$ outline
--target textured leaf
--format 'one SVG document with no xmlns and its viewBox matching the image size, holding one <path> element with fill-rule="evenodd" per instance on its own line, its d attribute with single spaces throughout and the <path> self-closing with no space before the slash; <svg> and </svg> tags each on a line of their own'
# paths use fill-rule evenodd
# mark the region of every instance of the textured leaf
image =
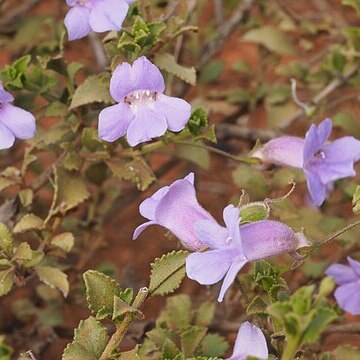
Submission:
<svg viewBox="0 0 360 360">
<path fill-rule="evenodd" d="M 33 200 L 33 196 L 34 194 L 32 189 L 28 188 L 29 189 L 24 189 L 19 192 L 18 195 L 21 203 L 23 207 L 27 207 L 31 205 Z"/>
<path fill-rule="evenodd" d="M 139 319 L 144 318 L 144 315 L 137 309 L 136 309 L 128 304 L 119 297 L 118 296 L 114 296 L 113 305 L 113 312 L 112 319 L 114 320 L 128 313 L 132 313 L 136 315 Z"/>
<path fill-rule="evenodd" d="M 151 272 L 149 290 L 149 295 L 152 296 L 161 295 L 165 295 L 173 292 L 180 286 L 181 282 L 185 276 L 185 260 L 188 254 L 188 251 L 179 250 L 181 251 L 173 251 L 169 253 L 164 255 L 160 258 L 155 259 L 154 263 L 151 264 Z"/>
<path fill-rule="evenodd" d="M 116 177 L 121 180 L 129 180 L 135 183 L 138 189 L 142 191 L 146 190 L 156 179 L 156 178 L 153 172 L 146 162 L 143 159 L 139 158 L 127 163 L 112 160 L 106 161 L 106 163 Z"/>
<path fill-rule="evenodd" d="M 66 297 L 69 291 L 69 283 L 66 274 L 60 270 L 60 269 L 48 266 L 37 266 L 34 268 L 40 280 L 41 281 L 50 287 L 59 289 L 63 294 L 65 298 Z"/>
<path fill-rule="evenodd" d="M 8 251 L 11 251 L 13 247 L 13 238 L 11 233 L 6 225 L 2 223 L 0 223 L 0 249 L 4 249 Z"/>
<path fill-rule="evenodd" d="M 51 239 L 51 244 L 62 249 L 63 250 L 67 252 L 71 251 L 74 245 L 74 236 L 73 234 L 69 232 L 64 232 L 66 233 L 59 234 L 55 236 Z"/>
<path fill-rule="evenodd" d="M 13 273 L 12 269 L 6 269 L 8 270 L 0 271 L 0 296 L 3 296 L 7 294 L 11 289 L 13 285 Z"/>
<path fill-rule="evenodd" d="M 229 345 L 225 338 L 216 334 L 207 334 L 204 338 L 201 345 L 202 349 L 202 354 L 207 357 L 224 357 L 225 354 L 229 347 Z"/>
<path fill-rule="evenodd" d="M 14 260 L 31 260 L 32 258 L 32 250 L 29 244 L 25 242 L 22 242 L 17 248 L 13 257 Z"/>
<path fill-rule="evenodd" d="M 320 337 L 321 333 L 325 330 L 326 326 L 339 317 L 333 309 L 320 307 L 316 309 L 315 315 L 312 319 L 310 324 L 303 335 L 303 341 L 307 343 L 312 343 L 316 341 Z"/>
<path fill-rule="evenodd" d="M 37 216 L 33 214 L 26 214 L 26 215 L 22 217 L 20 221 L 15 225 L 14 230 L 13 228 L 14 233 L 18 233 L 25 232 L 31 230 L 40 230 L 43 226 L 43 220 Z"/>
<path fill-rule="evenodd" d="M 265 47 L 269 50 L 282 55 L 292 55 L 295 53 L 295 49 L 290 39 L 284 33 L 272 26 L 264 26 L 259 28 L 250 30 L 243 35 L 242 40 L 248 42 L 253 42 L 261 45 Z"/>
<path fill-rule="evenodd" d="M 180 352 L 180 351 L 174 342 L 168 338 L 166 338 L 163 345 L 161 350 L 163 359 L 174 359 Z"/>
<path fill-rule="evenodd" d="M 55 196 L 54 194 L 55 209 L 60 211 L 64 213 L 69 210 L 77 206 L 89 198 L 90 194 L 83 179 L 79 173 L 70 172 L 60 167 L 54 167 L 55 181 Z"/>
<path fill-rule="evenodd" d="M 4 190 L 9 187 L 17 184 L 18 182 L 18 181 L 1 177 L 0 180 L 0 191 Z"/>
<path fill-rule="evenodd" d="M 201 326 L 210 326 L 214 318 L 216 308 L 215 303 L 206 301 L 208 302 L 203 302 L 197 310 L 196 313 L 195 320 L 195 324 Z"/>
<path fill-rule="evenodd" d="M 176 61 L 173 55 L 166 53 L 161 54 L 157 54 L 154 59 L 154 63 L 160 68 L 178 77 L 184 81 L 194 86 L 196 83 L 196 71 L 194 67 L 189 68 L 179 65 Z"/>
<path fill-rule="evenodd" d="M 191 324 L 192 316 L 192 306 L 191 301 L 189 296 L 184 294 L 173 296 L 167 299 L 165 311 L 160 314 L 159 321 L 166 323 L 167 327 L 173 330 L 180 330 L 185 329 Z"/>
<path fill-rule="evenodd" d="M 266 309 L 267 305 L 261 298 L 261 297 L 257 295 L 257 296 L 254 297 L 247 307 L 246 312 L 249 315 L 257 314 L 261 314 L 266 313 Z"/>
<path fill-rule="evenodd" d="M 207 332 L 207 327 L 193 326 L 188 329 L 183 331 L 181 334 L 181 349 L 185 356 L 185 358 L 188 358 L 194 356 L 195 354 L 196 349 L 199 347 L 201 342 L 204 338 Z"/>
<path fill-rule="evenodd" d="M 194 163 L 200 167 L 206 170 L 208 170 L 210 166 L 210 157 L 208 149 L 196 147 L 190 145 L 186 145 L 180 144 L 182 145 L 177 145 L 176 150 L 176 155 L 180 157 L 190 161 Z"/>
<path fill-rule="evenodd" d="M 239 208 L 240 212 L 241 221 L 244 222 L 251 222 L 264 220 L 268 219 L 270 211 L 269 206 L 263 202 L 254 202 L 242 206 Z"/>
<path fill-rule="evenodd" d="M 83 274 L 86 290 L 88 306 L 93 313 L 97 315 L 97 318 L 101 319 L 113 316 L 114 300 L 114 296 L 119 296 L 120 288 L 116 281 L 110 277 L 100 272 L 93 270 L 89 270 Z"/>
<path fill-rule="evenodd" d="M 101 74 L 97 75 L 94 75 L 87 78 L 84 83 L 79 86 L 76 90 L 73 96 L 70 108 L 71 109 L 84 105 L 99 102 L 110 104 L 112 103 L 112 99 L 109 92 L 109 81 L 110 79 L 108 74 Z"/>
<path fill-rule="evenodd" d="M 98 360 L 102 354 L 108 342 L 109 338 L 106 330 L 97 320 L 90 316 L 88 319 L 80 321 L 79 327 L 75 330 L 74 341 L 66 347 L 62 356 L 62 360 Z"/>
</svg>

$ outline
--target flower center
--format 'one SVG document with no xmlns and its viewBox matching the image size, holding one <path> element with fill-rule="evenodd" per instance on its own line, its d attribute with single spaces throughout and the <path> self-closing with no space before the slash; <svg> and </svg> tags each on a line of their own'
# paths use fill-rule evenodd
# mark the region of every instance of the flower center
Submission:
<svg viewBox="0 0 360 360">
<path fill-rule="evenodd" d="M 133 108 L 139 105 L 143 106 L 147 106 L 156 101 L 157 97 L 157 93 L 153 91 L 147 90 L 136 90 L 125 97 L 124 102 L 128 104 L 129 106 Z"/>
<path fill-rule="evenodd" d="M 315 156 L 315 158 L 323 160 L 326 159 L 326 155 L 324 151 L 320 150 L 316 152 L 314 156 Z"/>
</svg>

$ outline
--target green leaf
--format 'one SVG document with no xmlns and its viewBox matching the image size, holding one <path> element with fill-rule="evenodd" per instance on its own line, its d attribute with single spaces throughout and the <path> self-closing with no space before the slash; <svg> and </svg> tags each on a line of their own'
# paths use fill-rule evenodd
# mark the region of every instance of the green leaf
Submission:
<svg viewBox="0 0 360 360">
<path fill-rule="evenodd" d="M 181 250 L 177 251 L 173 251 L 169 253 L 164 255 L 160 258 L 155 259 L 154 263 L 151 264 L 151 272 L 149 290 L 149 295 L 152 296 L 161 295 L 165 295 L 174 292 L 180 285 L 186 273 L 185 268 L 185 262 L 186 258 L 189 253 L 186 251 Z"/>
<path fill-rule="evenodd" d="M 85 282 L 87 302 L 90 309 L 96 316 L 97 318 L 102 319 L 113 316 L 114 308 L 114 296 L 119 296 L 120 288 L 116 281 L 110 277 L 100 272 L 93 270 L 89 270 L 83 274 L 84 282 Z"/>
<path fill-rule="evenodd" d="M 174 342 L 168 338 L 166 338 L 163 345 L 161 350 L 162 354 L 162 359 L 173 359 L 178 355 L 180 351 Z"/>
<path fill-rule="evenodd" d="M 80 321 L 79 327 L 75 330 L 74 341 L 66 347 L 64 351 L 62 356 L 62 360 L 98 360 L 102 354 L 109 340 L 106 329 L 95 319 L 93 317 L 89 317 L 88 319 Z"/>
<path fill-rule="evenodd" d="M 43 225 L 43 220 L 37 216 L 33 214 L 26 214 L 26 215 L 22 217 L 20 221 L 16 224 L 13 230 L 14 233 L 18 233 L 25 232 L 31 230 L 38 230 L 42 229 Z"/>
<path fill-rule="evenodd" d="M 176 155 L 181 158 L 185 159 L 192 162 L 202 168 L 206 170 L 208 170 L 210 166 L 210 157 L 209 152 L 207 149 L 190 145 L 181 144 L 176 146 Z M 195 142 L 200 144 L 203 142 Z"/>
<path fill-rule="evenodd" d="M 141 311 L 138 310 L 128 304 L 119 297 L 118 296 L 114 296 L 113 306 L 113 310 L 112 319 L 114 320 L 128 313 L 131 313 L 135 315 L 140 319 L 141 319 L 145 318 Z M 102 309 L 102 313 L 104 313 L 103 311 Z"/>
<path fill-rule="evenodd" d="M 347 112 L 339 112 L 332 118 L 333 126 L 335 126 L 340 127 L 350 134 L 357 138 L 360 138 L 360 126 L 353 115 Z"/>
<path fill-rule="evenodd" d="M 326 326 L 339 317 L 334 310 L 329 308 L 323 307 L 318 307 L 309 325 L 303 335 L 303 341 L 306 343 L 312 343 L 316 341 L 320 337 L 321 333 L 325 330 Z"/>
<path fill-rule="evenodd" d="M 207 114 L 204 108 L 200 107 L 193 110 L 188 123 L 187 122 L 187 126 L 192 134 L 197 135 L 199 135 L 202 128 L 208 127 L 208 123 Z"/>
<path fill-rule="evenodd" d="M 207 327 L 193 326 L 188 329 L 184 330 L 181 334 L 180 339 L 181 337 L 181 349 L 186 358 L 188 358 L 195 355 L 195 350 L 199 347 L 207 332 Z"/>
<path fill-rule="evenodd" d="M 176 61 L 173 55 L 166 53 L 162 53 L 164 54 L 159 54 L 155 55 L 154 62 L 159 68 L 164 70 L 178 77 L 187 83 L 194 86 L 196 83 L 196 71 L 194 67 L 189 68 L 179 65 Z"/>
<path fill-rule="evenodd" d="M 251 198 L 258 199 L 262 199 L 266 198 L 269 188 L 266 180 L 262 173 L 247 165 L 239 165 L 235 170 L 232 175 L 235 185 L 242 189 L 246 190 L 249 194 Z"/>
<path fill-rule="evenodd" d="M 8 251 L 12 251 L 13 247 L 13 237 L 8 228 L 5 224 L 1 223 L 0 224 L 0 249 L 4 249 Z"/>
<path fill-rule="evenodd" d="M 59 234 L 55 236 L 51 239 L 51 244 L 59 248 L 60 248 L 66 252 L 70 252 L 74 245 L 74 236 L 73 234 L 69 232 L 64 232 L 66 233 Z"/>
<path fill-rule="evenodd" d="M 262 202 L 253 202 L 248 204 L 244 205 L 239 208 L 240 214 L 241 222 L 251 222 L 264 220 L 268 219 L 270 213 L 270 209 L 268 205 L 266 203 Z"/>
<path fill-rule="evenodd" d="M 180 330 L 185 329 L 191 324 L 192 316 L 192 306 L 191 301 L 189 296 L 184 294 L 173 296 L 167 299 L 165 311 L 162 312 L 158 320 L 158 321 L 166 323 L 168 328 L 175 330 Z"/>
<path fill-rule="evenodd" d="M 224 62 L 219 60 L 214 60 L 210 62 L 202 69 L 200 76 L 200 81 L 204 83 L 209 83 L 215 81 L 222 73 L 225 67 Z"/>
<path fill-rule="evenodd" d="M 273 87 L 269 92 L 269 93 L 266 98 L 266 103 L 270 105 L 277 105 L 282 104 L 287 101 L 290 97 L 291 93 L 290 86 L 288 85 L 278 85 L 280 86 Z"/>
<path fill-rule="evenodd" d="M 4 70 L 0 72 L 0 80 L 2 81 L 5 88 L 9 87 L 11 89 L 22 89 L 23 85 L 25 79 L 28 66 L 31 60 L 31 55 L 26 55 L 19 58 L 10 65 L 7 65 Z"/>
<path fill-rule="evenodd" d="M 246 312 L 248 315 L 261 314 L 266 313 L 266 309 L 267 305 L 261 298 L 261 297 L 257 295 L 257 296 L 254 297 L 247 307 Z"/>
<path fill-rule="evenodd" d="M 353 197 L 352 203 L 353 207 L 353 211 L 356 215 L 360 215 L 360 185 L 357 185 Z"/>
<path fill-rule="evenodd" d="M 6 269 L 8 270 L 0 271 L 0 296 L 3 296 L 7 294 L 11 289 L 13 285 L 13 270 L 11 269 Z"/>
<path fill-rule="evenodd" d="M 195 317 L 195 324 L 199 326 L 210 326 L 214 318 L 216 308 L 215 303 L 207 301 L 202 303 L 198 309 L 197 309 Z"/>
<path fill-rule="evenodd" d="M 84 83 L 79 86 L 75 91 L 70 106 L 70 110 L 80 106 L 93 103 L 99 102 L 107 104 L 112 104 L 112 99 L 109 92 L 109 84 L 110 78 L 109 74 L 104 74 L 94 75 L 87 78 Z"/>
<path fill-rule="evenodd" d="M 21 204 L 24 207 L 28 207 L 32 204 L 34 192 L 33 191 L 31 188 L 27 188 L 20 191 L 18 194 Z"/>
<path fill-rule="evenodd" d="M 5 336 L 1 335 L 0 336 L 0 360 L 11 360 L 11 357 L 13 353 L 13 349 L 5 342 Z"/>
<path fill-rule="evenodd" d="M 17 184 L 18 182 L 17 180 L 9 179 L 1 177 L 0 178 L 0 191 L 2 191 L 9 187 Z"/>
<path fill-rule="evenodd" d="M 156 179 L 156 178 L 153 172 L 146 162 L 141 158 L 137 158 L 130 162 L 126 163 L 118 161 L 110 160 L 106 161 L 106 163 L 112 172 L 114 176 L 121 180 L 129 180 L 135 183 L 138 189 L 142 191 L 146 190 Z"/>
<path fill-rule="evenodd" d="M 284 121 L 298 113 L 299 109 L 292 101 L 287 102 L 287 103 L 279 105 L 274 105 L 266 104 L 268 126 L 271 128 L 275 128 L 281 126 L 284 122 Z"/>
<path fill-rule="evenodd" d="M 241 40 L 248 42 L 253 42 L 261 45 L 273 52 L 277 53 L 281 55 L 295 55 L 295 48 L 291 40 L 284 33 L 272 26 L 264 26 L 259 28 L 250 30 L 244 34 Z"/>
<path fill-rule="evenodd" d="M 68 171 L 63 168 L 59 167 L 54 167 L 55 181 L 54 208 L 54 212 L 60 211 L 60 212 L 64 213 L 74 208 L 89 198 L 90 194 L 83 179 L 79 173 L 73 172 Z"/>
<path fill-rule="evenodd" d="M 35 270 L 40 280 L 41 281 L 52 288 L 56 288 L 60 290 L 63 294 L 64 297 L 66 297 L 69 291 L 69 283 L 67 277 L 67 275 L 59 269 L 54 267 L 46 266 L 35 266 Z"/>
<path fill-rule="evenodd" d="M 204 338 L 201 345 L 202 350 L 202 354 L 207 357 L 215 358 L 220 357 L 224 357 L 225 354 L 229 347 L 229 345 L 225 338 L 216 334 L 207 334 Z"/>
<path fill-rule="evenodd" d="M 32 250 L 29 244 L 25 242 L 22 242 L 17 248 L 14 254 L 13 259 L 16 260 L 24 261 L 25 260 L 31 260 L 32 258 Z"/>
</svg>

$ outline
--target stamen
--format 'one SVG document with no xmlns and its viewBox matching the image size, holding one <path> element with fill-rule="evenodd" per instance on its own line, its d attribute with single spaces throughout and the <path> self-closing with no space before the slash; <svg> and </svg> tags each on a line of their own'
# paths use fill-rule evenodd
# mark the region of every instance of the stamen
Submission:
<svg viewBox="0 0 360 360">
<path fill-rule="evenodd" d="M 134 107 L 141 104 L 142 105 L 148 105 L 153 102 L 156 101 L 157 97 L 157 93 L 149 90 L 137 90 L 129 94 L 124 98 L 124 102 L 128 104 L 130 107 Z"/>
</svg>

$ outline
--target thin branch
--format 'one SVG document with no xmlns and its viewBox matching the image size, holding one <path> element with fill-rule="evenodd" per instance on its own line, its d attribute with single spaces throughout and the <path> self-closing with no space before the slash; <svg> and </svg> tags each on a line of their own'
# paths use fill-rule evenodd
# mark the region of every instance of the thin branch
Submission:
<svg viewBox="0 0 360 360">
<path fill-rule="evenodd" d="M 255 0 L 244 0 L 238 5 L 230 19 L 228 19 L 218 31 L 219 34 L 217 38 L 209 43 L 205 47 L 199 62 L 199 67 L 201 67 L 208 63 L 214 55 L 215 55 L 219 52 L 229 36 L 230 36 L 235 29 L 237 25 L 241 22 L 245 14 L 250 8 L 253 4 Z"/>
<path fill-rule="evenodd" d="M 337 77 L 324 88 L 311 100 L 310 104 L 317 105 L 326 98 L 333 92 L 338 88 L 343 85 L 353 76 L 359 71 L 360 66 L 360 62 L 351 67 L 343 76 Z M 277 128 L 280 130 L 284 129 L 291 125 L 295 121 L 300 118 L 304 114 L 303 110 L 298 110 L 295 114 L 291 116 L 281 123 L 281 125 Z"/>
<path fill-rule="evenodd" d="M 93 32 L 90 32 L 89 36 L 89 40 L 95 55 L 99 67 L 103 68 L 107 66 L 108 66 L 109 62 L 108 58 L 104 50 L 104 47 L 97 34 Z"/>
<path fill-rule="evenodd" d="M 218 138 L 222 139 L 228 137 L 233 137 L 253 141 L 259 140 L 265 142 L 270 140 L 280 135 L 278 132 L 271 130 L 260 129 L 243 127 L 235 124 L 220 123 L 216 125 L 216 133 Z"/>
</svg>

